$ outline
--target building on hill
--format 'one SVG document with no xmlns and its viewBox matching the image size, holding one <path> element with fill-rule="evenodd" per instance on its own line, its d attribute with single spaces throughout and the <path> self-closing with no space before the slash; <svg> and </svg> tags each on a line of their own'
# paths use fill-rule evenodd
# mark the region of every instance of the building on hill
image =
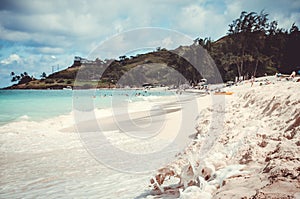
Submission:
<svg viewBox="0 0 300 199">
<path fill-rule="evenodd" d="M 83 64 L 96 64 L 96 62 L 91 60 L 89 60 L 85 58 L 83 58 L 79 56 L 75 56 L 74 59 L 74 64 L 72 65 L 77 66 L 79 66 Z"/>
</svg>

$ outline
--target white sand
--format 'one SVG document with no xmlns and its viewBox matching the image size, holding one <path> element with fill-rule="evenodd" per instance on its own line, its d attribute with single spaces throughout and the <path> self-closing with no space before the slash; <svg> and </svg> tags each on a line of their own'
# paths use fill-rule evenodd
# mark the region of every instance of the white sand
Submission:
<svg viewBox="0 0 300 199">
<path fill-rule="evenodd" d="M 226 107 L 224 112 L 220 111 L 218 115 L 224 118 L 223 126 L 209 119 L 212 114 L 213 109 L 209 108 L 203 111 L 204 117 L 199 121 L 198 134 L 191 145 L 171 163 L 157 172 L 152 183 L 155 193 L 164 197 L 168 196 L 186 198 L 299 198 L 300 192 L 300 134 L 300 83 L 283 81 L 273 81 L 267 86 L 264 81 L 262 86 L 257 82 L 251 87 L 246 81 L 239 86 L 234 86 L 225 90 L 236 92 L 231 96 L 226 96 Z M 203 154 L 201 150 L 207 139 L 207 135 L 214 135 L 214 131 L 219 131 L 218 138 L 209 152 Z M 170 185 L 167 179 L 168 175 L 180 179 L 180 183 Z M 213 129 L 209 129 L 211 125 L 216 127 Z"/>
<path fill-rule="evenodd" d="M 34 198 L 39 197 L 56 198 L 60 197 L 67 198 L 121 198 L 148 197 L 150 191 L 149 178 L 153 173 L 138 174 L 121 172 L 105 166 L 88 153 L 83 144 L 79 134 L 75 131 L 76 125 L 72 114 L 50 119 L 40 122 L 25 121 L 14 122 L 0 127 L 0 144 L 1 157 L 0 164 L 1 182 L 0 198 Z M 96 110 L 95 115 L 102 128 L 107 139 L 117 148 L 130 153 L 146 154 L 150 152 L 156 152 L 160 154 L 160 150 L 174 141 L 182 125 L 182 113 L 187 108 L 191 107 L 189 98 L 182 96 L 180 104 L 177 97 L 150 98 L 149 102 L 143 102 L 131 103 L 128 112 L 131 121 L 141 122 L 135 125 L 147 126 L 149 110 L 155 108 L 152 112 L 151 122 L 157 123 L 162 118 L 162 125 L 158 134 L 151 135 L 149 139 L 137 139 L 131 136 L 131 132 L 120 132 L 114 122 L 116 118 L 110 117 L 113 110 Z M 158 163 L 155 169 L 172 160 L 177 152 L 183 150 L 190 141 L 189 135 L 197 133 L 194 126 L 198 110 L 194 110 L 194 115 L 190 112 L 189 121 L 181 134 L 183 145 L 178 148 L 170 144 L 172 150 L 166 152 L 155 159 L 147 159 L 140 166 Z M 106 152 L 109 161 L 134 167 L 140 163 L 133 160 L 127 162 L 121 162 L 111 150 Z M 94 128 L 88 124 L 91 118 L 83 117 L 80 126 L 88 131 Z M 161 112 L 166 114 L 161 118 Z M 125 127 L 130 124 L 125 123 Z M 122 114 L 119 118 L 123 119 Z"/>
<path fill-rule="evenodd" d="M 292 82 L 278 82 L 274 84 L 259 86 L 258 81 L 252 88 L 249 83 L 226 89 L 235 92 L 232 96 L 215 96 L 211 95 L 197 98 L 197 108 L 194 104 L 183 107 L 179 104 L 173 103 L 169 106 L 165 105 L 174 98 L 164 102 L 163 110 L 167 112 L 160 133 L 140 143 L 133 137 L 118 133 L 109 117 L 110 111 L 96 112 L 97 118 L 106 118 L 104 126 L 108 129 L 114 129 L 110 132 L 106 131 L 106 135 L 114 145 L 127 152 L 145 154 L 152 150 L 158 151 L 173 141 L 184 121 L 188 120 L 188 126 L 183 126 L 186 133 L 182 138 L 184 143 L 189 140 L 190 145 L 176 157 L 157 157 L 157 159 L 165 159 L 170 162 L 167 166 L 161 165 L 161 170 L 143 174 L 130 174 L 107 168 L 93 158 L 84 148 L 79 136 L 74 130 L 74 120 L 72 116 L 68 115 L 40 122 L 23 121 L 9 124 L 0 127 L 0 144 L 1 158 L 0 163 L 1 181 L 0 198 L 34 198 L 38 197 L 57 198 L 156 198 L 164 197 L 199 198 L 230 198 L 271 197 L 276 198 L 300 195 L 299 172 L 300 159 L 299 150 L 299 128 L 300 106 L 299 93 L 300 83 Z M 145 125 L 141 119 L 150 114 L 146 109 L 142 111 L 144 104 L 133 103 L 130 112 L 130 119 L 142 122 L 136 125 Z M 158 186 L 153 183 L 149 188 L 152 174 L 157 182 L 165 177 L 163 175 L 170 175 L 171 179 L 165 181 Z M 149 108 L 162 103 L 153 100 Z M 154 188 L 164 190 L 163 195 L 157 191 L 150 191 Z M 161 117 L 153 116 L 152 120 L 156 121 Z M 198 132 L 197 137 L 195 129 L 196 125 Z M 178 105 L 181 109 L 177 110 Z"/>
</svg>

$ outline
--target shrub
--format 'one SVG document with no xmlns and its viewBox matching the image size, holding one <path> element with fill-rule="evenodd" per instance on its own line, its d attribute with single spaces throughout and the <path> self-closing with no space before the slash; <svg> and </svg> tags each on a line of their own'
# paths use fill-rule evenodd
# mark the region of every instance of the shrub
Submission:
<svg viewBox="0 0 300 199">
<path fill-rule="evenodd" d="M 66 82 L 62 79 L 61 79 L 56 82 L 58 83 L 62 83 Z"/>
<path fill-rule="evenodd" d="M 72 82 L 73 81 L 69 80 L 68 79 L 67 84 L 72 84 Z"/>
</svg>

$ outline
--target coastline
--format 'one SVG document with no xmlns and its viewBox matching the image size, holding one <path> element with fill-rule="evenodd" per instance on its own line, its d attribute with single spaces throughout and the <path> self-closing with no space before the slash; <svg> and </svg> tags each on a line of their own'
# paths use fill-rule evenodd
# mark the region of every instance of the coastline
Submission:
<svg viewBox="0 0 300 199">
<path fill-rule="evenodd" d="M 190 140 L 188 145 L 181 154 L 171 157 L 159 157 L 166 158 L 167 164 L 157 171 L 144 174 L 128 174 L 109 169 L 91 157 L 83 146 L 78 134 L 71 128 L 74 123 L 73 115 L 66 115 L 40 122 L 24 121 L 8 124 L 0 127 L 1 157 L 2 189 L 0 193 L 3 197 L 34 197 L 43 196 L 46 192 L 49 197 L 77 197 L 114 198 L 119 197 L 132 198 L 179 197 L 236 198 L 256 196 L 275 196 L 279 194 L 283 197 L 290 196 L 298 196 L 299 182 L 299 172 L 297 168 L 300 159 L 298 150 L 299 126 L 296 122 L 296 115 L 300 105 L 297 95 L 299 83 L 295 82 L 274 82 L 260 86 L 260 82 L 256 82 L 253 87 L 247 81 L 238 86 L 225 87 L 225 91 L 233 91 L 234 95 L 224 96 L 205 95 L 207 96 L 196 95 L 197 106 L 200 116 L 196 119 L 194 114 L 187 118 L 193 125 L 188 126 L 186 138 Z M 166 106 L 166 118 L 165 133 L 157 137 L 156 142 L 148 142 L 150 146 L 160 151 L 159 145 L 163 143 L 167 144 L 172 142 L 180 123 L 182 111 L 170 96 L 157 98 L 157 102 L 170 100 L 170 106 Z M 173 175 L 178 174 L 182 180 L 187 182 L 192 179 L 202 179 L 202 187 L 198 185 L 168 189 L 167 180 L 160 184 L 161 188 L 166 189 L 164 193 L 159 193 L 152 182 L 152 188 L 148 187 L 153 175 L 155 179 L 160 174 L 167 175 L 166 171 L 173 171 L 171 178 L 177 182 Z M 213 122 L 213 109 L 224 115 L 224 125 L 214 129 L 219 132 L 216 142 L 207 154 L 197 154 L 211 127 L 217 127 Z M 150 152 L 143 148 L 137 142 L 132 139 L 125 144 L 119 141 L 126 139 L 125 134 L 114 132 L 106 132 L 112 142 L 127 151 L 145 153 Z M 148 114 L 146 109 L 141 111 L 143 104 L 134 102 L 130 113 L 133 119 L 143 118 Z M 225 99 L 224 112 L 220 111 L 220 106 L 212 107 L 213 97 Z M 112 113 L 108 110 L 99 110 L 95 112 L 97 118 L 108 117 Z M 112 119 L 107 119 L 107 129 L 111 128 Z M 293 136 L 293 130 L 297 131 Z"/>
<path fill-rule="evenodd" d="M 1 188 L 0 195 L 4 197 L 35 197 L 44 196 L 46 192 L 48 197 L 78 197 L 105 198 L 120 197 L 131 198 L 149 191 L 148 185 L 150 173 L 142 174 L 133 174 L 121 172 L 108 168 L 93 158 L 87 151 L 83 145 L 78 133 L 71 128 L 75 124 L 73 113 L 64 115 L 40 121 L 34 121 L 26 120 L 11 122 L 0 127 L 1 159 L 1 164 L 0 168 L 2 175 Z M 162 147 L 168 144 L 173 136 L 172 134 L 163 134 L 157 138 L 155 142 L 140 143 L 132 139 L 127 138 L 127 142 L 118 142 L 124 138 L 126 140 L 126 135 L 114 132 L 106 132 L 106 136 L 109 136 L 110 140 L 121 147 L 125 150 L 146 153 L 154 149 L 158 146 Z M 167 96 L 155 97 L 150 96 L 149 100 L 155 104 L 161 104 L 162 100 L 165 105 L 166 116 L 165 120 L 167 124 L 163 126 L 165 128 L 164 132 L 168 132 L 177 131 L 177 128 L 180 123 L 178 104 L 174 103 L 176 97 Z M 145 102 L 137 102 L 129 103 L 132 109 L 130 112 L 132 117 L 136 119 L 144 117 L 147 112 L 146 110 L 154 104 L 150 104 L 145 108 Z M 95 113 L 98 118 L 111 116 L 111 109 L 97 109 Z M 173 156 L 166 157 L 165 161 L 173 159 Z M 106 127 L 110 129 L 111 124 Z M 194 129 L 194 125 L 189 128 Z"/>
</svg>

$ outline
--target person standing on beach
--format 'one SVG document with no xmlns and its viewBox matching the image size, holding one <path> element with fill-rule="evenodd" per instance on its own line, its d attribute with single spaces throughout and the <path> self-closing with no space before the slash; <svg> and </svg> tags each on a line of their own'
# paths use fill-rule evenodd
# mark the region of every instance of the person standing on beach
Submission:
<svg viewBox="0 0 300 199">
<path fill-rule="evenodd" d="M 252 75 L 250 82 L 251 80 L 251 88 L 253 86 L 255 79 L 254 75 L 253 77 Z"/>
<path fill-rule="evenodd" d="M 290 79 L 294 79 L 296 75 L 296 73 L 297 72 L 293 71 L 290 76 Z"/>
</svg>

